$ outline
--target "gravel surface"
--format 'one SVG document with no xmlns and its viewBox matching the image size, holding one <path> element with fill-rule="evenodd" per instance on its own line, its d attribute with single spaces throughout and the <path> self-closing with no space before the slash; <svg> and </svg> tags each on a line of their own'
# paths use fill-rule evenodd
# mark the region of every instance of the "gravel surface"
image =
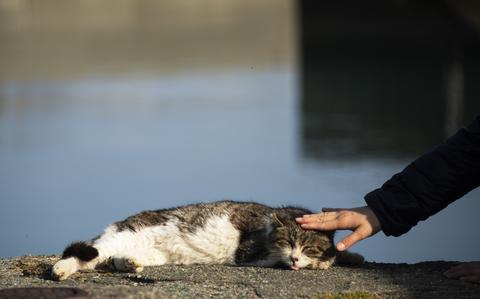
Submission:
<svg viewBox="0 0 480 299">
<path fill-rule="evenodd" d="M 77 273 L 67 280 L 60 282 L 50 280 L 49 273 L 51 267 L 58 257 L 54 256 L 25 256 L 9 259 L 0 259 L 0 298 L 8 298 L 15 294 L 19 296 L 27 291 L 23 289 L 13 291 L 12 288 L 36 288 L 27 290 L 48 298 L 84 297 L 93 298 L 264 298 L 480 298 L 480 285 L 447 279 L 441 274 L 455 263 L 449 262 L 427 262 L 415 264 L 393 264 L 367 263 L 360 267 L 333 267 L 327 270 L 305 270 L 297 271 L 250 267 L 238 267 L 219 265 L 202 265 L 147 267 L 141 274 L 115 273 L 92 271 Z M 60 288 L 55 290 L 42 288 Z"/>
</svg>

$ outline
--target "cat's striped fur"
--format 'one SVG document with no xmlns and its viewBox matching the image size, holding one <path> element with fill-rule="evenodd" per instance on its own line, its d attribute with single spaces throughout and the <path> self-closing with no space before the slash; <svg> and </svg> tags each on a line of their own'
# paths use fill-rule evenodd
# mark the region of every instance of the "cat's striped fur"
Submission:
<svg viewBox="0 0 480 299">
<path fill-rule="evenodd" d="M 334 262 L 337 256 L 341 257 L 343 262 L 352 263 L 360 263 L 364 261 L 360 255 L 346 253 L 338 254 L 333 244 L 333 232 L 322 232 L 302 229 L 295 221 L 295 217 L 311 213 L 311 211 L 295 207 L 272 208 L 258 203 L 247 202 L 221 201 L 219 202 L 189 205 L 168 209 L 142 212 L 115 223 L 105 229 L 103 234 L 90 241 L 73 243 L 64 250 L 62 257 L 53 267 L 52 272 L 53 279 L 63 280 L 79 270 L 106 266 L 119 271 L 134 272 L 141 272 L 144 266 L 152 266 L 168 264 L 191 264 L 195 263 L 245 265 L 267 267 L 284 267 L 296 270 L 303 268 L 326 269 Z"/>
</svg>

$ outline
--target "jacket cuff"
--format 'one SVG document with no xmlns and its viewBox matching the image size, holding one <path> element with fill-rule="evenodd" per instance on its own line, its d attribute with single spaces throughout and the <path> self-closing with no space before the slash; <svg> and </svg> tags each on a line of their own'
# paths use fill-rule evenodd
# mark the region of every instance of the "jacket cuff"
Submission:
<svg viewBox="0 0 480 299">
<path fill-rule="evenodd" d="M 392 208 L 387 205 L 381 195 L 384 191 L 380 189 L 377 189 L 365 195 L 364 199 L 369 207 L 374 213 L 379 221 L 381 225 L 381 229 L 386 236 L 399 236 L 408 232 L 412 227 L 405 224 L 395 220 L 395 211 L 391 211 Z"/>
</svg>

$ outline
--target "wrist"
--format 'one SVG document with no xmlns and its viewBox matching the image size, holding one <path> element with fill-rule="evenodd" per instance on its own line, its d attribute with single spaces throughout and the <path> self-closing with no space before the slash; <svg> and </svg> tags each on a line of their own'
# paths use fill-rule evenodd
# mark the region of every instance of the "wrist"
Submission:
<svg viewBox="0 0 480 299">
<path fill-rule="evenodd" d="M 372 235 L 373 235 L 379 232 L 382 228 L 381 229 L 381 224 L 378 218 L 375 213 L 369 206 L 365 206 L 364 208 L 367 219 L 372 228 Z"/>
</svg>

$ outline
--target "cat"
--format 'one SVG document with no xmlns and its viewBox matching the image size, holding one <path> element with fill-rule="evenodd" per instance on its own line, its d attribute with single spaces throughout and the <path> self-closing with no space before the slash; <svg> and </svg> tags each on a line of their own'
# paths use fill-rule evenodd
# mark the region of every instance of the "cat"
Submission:
<svg viewBox="0 0 480 299">
<path fill-rule="evenodd" d="M 361 255 L 345 252 L 337 252 L 333 243 L 334 231 L 324 232 L 302 229 L 295 221 L 295 217 L 313 213 L 306 209 L 295 207 L 272 208 L 258 203 L 250 202 L 220 201 L 211 203 L 192 204 L 169 209 L 142 212 L 108 226 L 101 235 L 87 242 L 75 242 L 65 248 L 61 258 L 52 268 L 52 279 L 64 280 L 79 270 L 106 267 L 117 271 L 137 273 L 142 271 L 145 266 L 153 266 L 169 264 L 226 264 L 244 266 L 281 267 L 297 270 L 304 268 L 315 269 L 328 269 L 336 260 L 341 263 L 360 264 L 364 261 Z"/>
</svg>

